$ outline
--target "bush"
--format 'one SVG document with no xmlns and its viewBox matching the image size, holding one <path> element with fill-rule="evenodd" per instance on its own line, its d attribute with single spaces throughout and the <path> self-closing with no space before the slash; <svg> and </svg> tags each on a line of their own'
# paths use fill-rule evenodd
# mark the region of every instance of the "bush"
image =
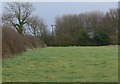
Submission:
<svg viewBox="0 0 120 84">
<path fill-rule="evenodd" d="M 39 37 L 36 37 L 28 35 L 22 35 L 22 36 L 17 32 L 16 32 L 14 28 L 10 27 L 11 26 L 4 25 L 2 28 L 2 57 L 4 58 L 9 56 L 18 54 L 22 53 L 22 52 L 27 50 L 28 49 L 39 48 L 37 47 L 41 48 L 45 46 L 46 46 L 41 40 Z"/>
<path fill-rule="evenodd" d="M 77 36 L 77 44 L 80 45 L 89 45 L 89 41 L 90 39 L 88 34 L 85 30 L 81 30 L 81 31 Z"/>
<path fill-rule="evenodd" d="M 102 32 L 98 32 L 100 33 L 95 33 L 93 37 L 93 38 L 97 45 L 108 45 L 109 43 L 110 38 L 109 37 L 108 35 Z"/>
<path fill-rule="evenodd" d="M 23 42 L 26 49 L 31 49 L 40 47 L 44 47 L 44 44 L 39 37 L 35 37 L 30 35 L 24 35 L 23 37 L 22 35 Z"/>
<path fill-rule="evenodd" d="M 4 57 L 16 54 L 23 53 L 21 52 L 25 51 L 25 48 L 21 39 L 21 37 L 12 27 L 5 25 L 2 27 L 2 56 L 4 56 Z"/>
</svg>

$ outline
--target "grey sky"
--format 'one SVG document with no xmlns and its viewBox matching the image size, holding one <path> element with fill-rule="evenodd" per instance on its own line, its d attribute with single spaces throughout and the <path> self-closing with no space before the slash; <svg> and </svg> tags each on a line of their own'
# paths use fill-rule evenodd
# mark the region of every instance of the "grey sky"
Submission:
<svg viewBox="0 0 120 84">
<path fill-rule="evenodd" d="M 34 12 L 32 13 L 35 15 L 37 15 L 44 19 L 44 20 L 47 24 L 50 30 L 50 27 L 51 29 L 50 25 L 55 23 L 55 17 L 64 15 L 65 14 L 79 14 L 85 12 L 94 11 L 98 11 L 96 10 L 105 12 L 107 11 L 111 8 L 116 8 L 118 7 L 117 3 L 118 4 L 117 2 L 73 2 L 75 3 L 71 2 L 33 2 L 33 4 L 35 8 Z M 2 5 L 4 6 L 3 3 Z"/>
<path fill-rule="evenodd" d="M 34 14 L 39 16 L 45 20 L 49 28 L 50 28 L 50 25 L 55 23 L 55 17 L 57 16 L 61 16 L 65 14 L 79 14 L 84 12 L 95 11 L 97 10 L 105 12 L 109 10 L 111 8 L 116 8 L 118 7 L 117 2 L 73 2 L 75 3 L 71 2 L 51 2 L 43 3 L 45 2 L 40 2 L 38 3 L 34 3 L 34 5 L 35 9 Z"/>
</svg>

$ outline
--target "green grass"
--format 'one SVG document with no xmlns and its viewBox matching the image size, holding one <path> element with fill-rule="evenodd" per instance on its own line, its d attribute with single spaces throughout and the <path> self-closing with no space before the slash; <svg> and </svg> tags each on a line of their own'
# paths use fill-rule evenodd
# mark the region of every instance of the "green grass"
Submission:
<svg viewBox="0 0 120 84">
<path fill-rule="evenodd" d="M 52 81 L 61 82 L 61 81 L 68 82 L 68 81 L 75 82 L 73 81 L 80 82 L 117 82 L 118 80 L 118 53 L 117 46 L 102 46 L 100 47 L 55 47 L 51 47 L 40 49 L 36 49 L 26 52 L 21 55 L 15 57 L 11 59 L 4 59 L 3 62 L 3 82 L 54 82 Z"/>
</svg>

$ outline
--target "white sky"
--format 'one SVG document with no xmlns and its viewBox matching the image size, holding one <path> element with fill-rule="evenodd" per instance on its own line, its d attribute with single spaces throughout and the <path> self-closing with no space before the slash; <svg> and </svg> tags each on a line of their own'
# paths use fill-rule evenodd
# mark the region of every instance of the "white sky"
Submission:
<svg viewBox="0 0 120 84">
<path fill-rule="evenodd" d="M 34 5 L 35 9 L 34 14 L 39 16 L 43 18 L 46 22 L 47 23 L 49 28 L 50 28 L 50 25 L 55 23 L 55 20 L 56 16 L 61 16 L 65 14 L 79 14 L 83 12 L 98 11 L 96 10 L 105 12 L 107 11 L 111 8 L 116 8 L 118 7 L 118 3 L 116 2 L 73 2 L 75 3 L 71 2 L 50 2 L 44 3 L 40 2 L 38 3 L 34 3 Z"/>
<path fill-rule="evenodd" d="M 96 10 L 105 12 L 107 11 L 111 8 L 116 8 L 118 7 L 118 3 L 116 2 L 92 2 L 88 1 L 90 2 L 33 2 L 33 4 L 35 9 L 33 13 L 35 15 L 37 15 L 44 19 L 47 24 L 50 30 L 50 27 L 51 29 L 50 25 L 55 23 L 55 20 L 56 16 L 61 16 L 65 14 L 79 14 L 83 12 L 98 11 Z M 1 9 L 5 7 L 4 6 L 2 3 L 3 7 L 1 8 L 0 9 L 1 10 L 3 10 Z M 1 7 L 1 2 L 0 5 Z M 59 1 L 61 0 L 57 0 Z"/>
</svg>

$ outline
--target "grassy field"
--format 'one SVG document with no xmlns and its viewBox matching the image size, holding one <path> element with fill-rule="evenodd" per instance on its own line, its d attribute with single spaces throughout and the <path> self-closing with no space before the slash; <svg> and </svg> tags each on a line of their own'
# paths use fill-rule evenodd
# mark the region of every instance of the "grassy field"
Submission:
<svg viewBox="0 0 120 84">
<path fill-rule="evenodd" d="M 3 62 L 3 81 L 6 82 L 14 82 L 49 82 L 47 81 L 54 82 L 52 81 L 61 82 L 61 81 L 68 82 L 68 81 L 75 82 L 73 81 L 80 82 L 114 82 L 118 81 L 118 55 L 117 46 L 102 46 L 100 47 L 55 47 L 51 47 L 40 49 L 36 49 L 26 52 L 21 55 L 15 57 L 11 59 L 4 59 Z"/>
</svg>

